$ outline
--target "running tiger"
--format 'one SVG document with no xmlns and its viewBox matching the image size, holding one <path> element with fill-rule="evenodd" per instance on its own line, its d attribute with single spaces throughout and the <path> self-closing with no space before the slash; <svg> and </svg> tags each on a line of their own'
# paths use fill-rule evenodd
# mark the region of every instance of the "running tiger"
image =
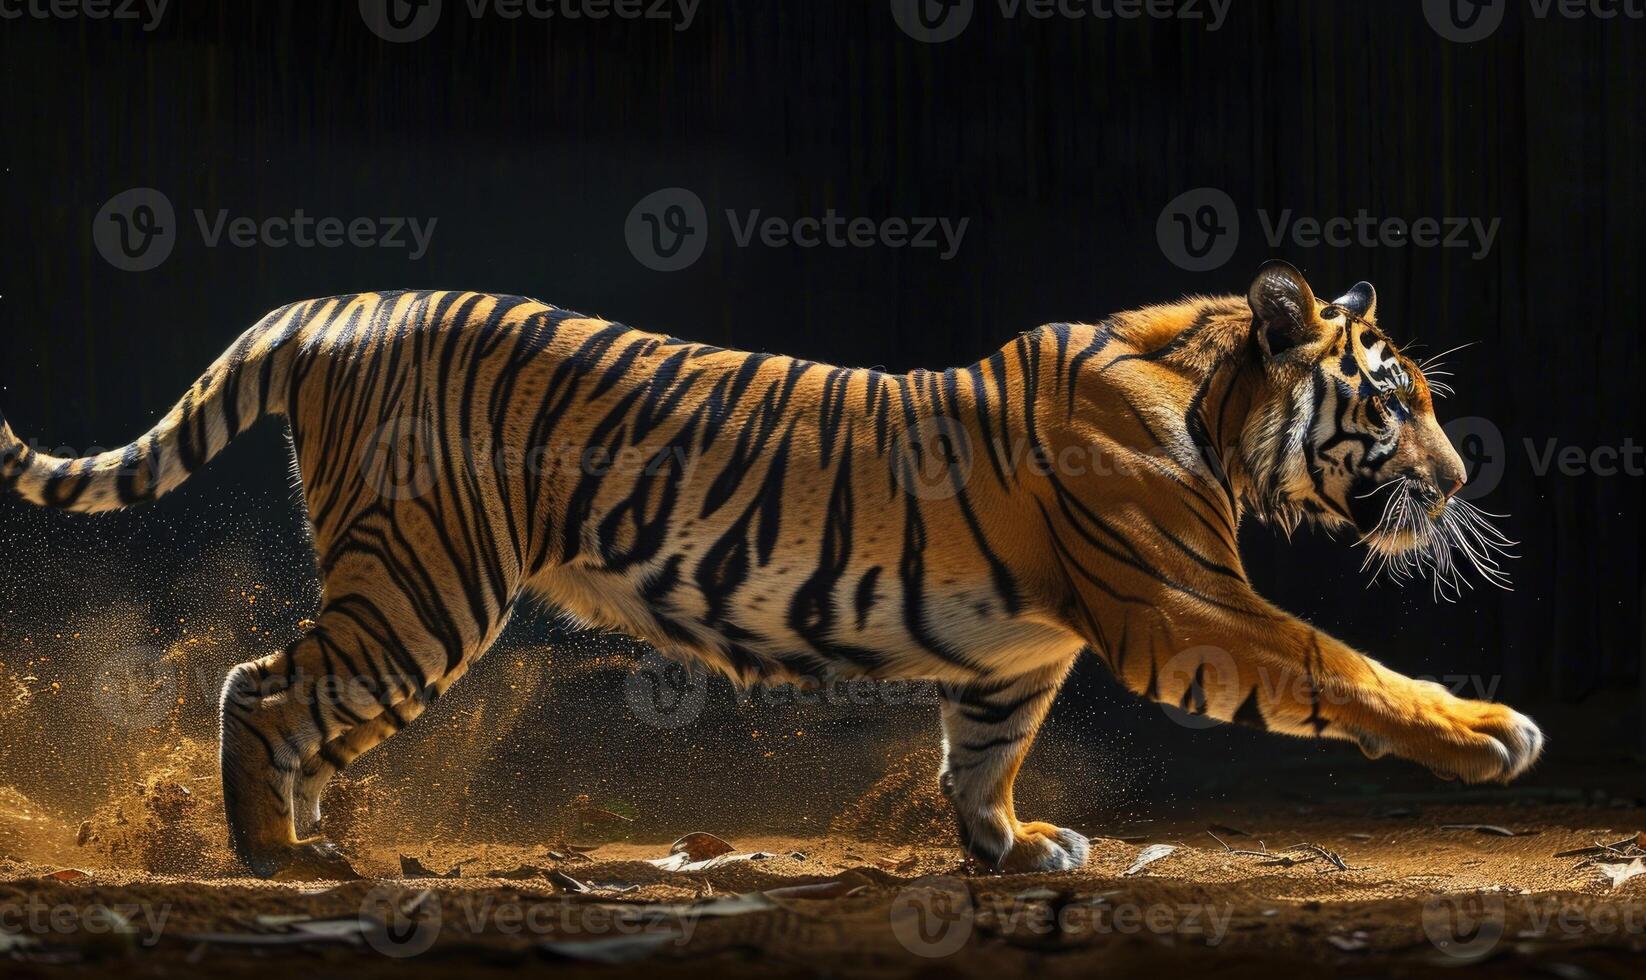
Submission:
<svg viewBox="0 0 1646 980">
<path fill-rule="evenodd" d="M 221 769 L 232 846 L 259 877 L 346 877 L 349 865 L 318 833 L 322 792 L 331 776 L 414 720 L 489 648 L 522 595 L 533 593 L 590 624 L 624 630 L 674 657 L 706 663 L 738 684 L 917 678 L 942 682 L 943 790 L 956 809 L 964 852 L 983 867 L 1009 872 L 1076 868 L 1088 857 L 1085 836 L 1015 815 L 1013 780 L 1073 660 L 1089 649 L 1133 692 L 1200 714 L 1293 735 L 1349 740 L 1371 757 L 1393 754 L 1467 781 L 1510 780 L 1534 764 L 1544 739 L 1528 717 L 1394 672 L 1256 596 L 1243 572 L 1235 531 L 1248 514 L 1289 530 L 1304 521 L 1357 534 L 1381 570 L 1454 590 L 1467 566 L 1498 582 L 1506 540 L 1459 497 L 1465 470 L 1433 415 L 1434 382 L 1377 327 L 1375 291 L 1365 282 L 1324 303 L 1291 265 L 1266 263 L 1244 297 L 1194 298 L 1117 315 L 1101 323 L 1042 325 L 968 368 L 897 375 L 696 345 L 515 297 L 453 292 L 370 293 L 298 303 L 273 312 L 243 335 L 152 430 L 128 447 L 82 459 L 55 459 L 21 443 L 0 418 L 0 484 L 41 505 L 88 513 L 126 507 L 168 493 L 263 416 L 287 417 L 323 580 L 323 604 L 311 629 L 284 649 L 231 671 L 221 697 Z"/>
</svg>

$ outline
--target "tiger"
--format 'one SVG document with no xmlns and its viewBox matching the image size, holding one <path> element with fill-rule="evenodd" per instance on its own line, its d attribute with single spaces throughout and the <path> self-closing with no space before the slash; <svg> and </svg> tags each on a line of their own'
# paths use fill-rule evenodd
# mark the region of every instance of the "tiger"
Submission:
<svg viewBox="0 0 1646 980">
<path fill-rule="evenodd" d="M 942 752 L 937 784 L 953 810 L 965 865 L 994 874 L 1072 870 L 1088 861 L 1091 839 L 1069 828 L 1017 818 L 1013 783 L 1062 683 L 1088 650 L 1132 693 L 1189 714 L 1288 735 L 1349 741 L 1371 758 L 1392 754 L 1464 782 L 1512 780 L 1538 760 L 1545 736 L 1526 715 L 1400 674 L 1259 597 L 1244 570 L 1236 539 L 1243 519 L 1352 535 L 1391 576 L 1454 585 L 1476 570 L 1499 582 L 1509 540 L 1461 496 L 1466 471 L 1436 418 L 1434 400 L 1446 390 L 1378 326 L 1376 290 L 1365 281 L 1324 302 L 1292 264 L 1264 263 L 1244 295 L 1194 296 L 1089 322 L 1051 323 L 1024 333 L 968 368 L 898 374 L 696 344 L 515 296 L 449 291 L 361 293 L 295 303 L 271 312 L 242 335 L 148 433 L 126 447 L 81 458 L 56 458 L 22 442 L 0 417 L 0 485 L 39 505 L 86 514 L 128 507 L 168 494 L 261 418 L 285 417 L 322 586 L 319 610 L 289 645 L 229 671 L 220 698 L 220 767 L 229 838 L 237 858 L 258 878 L 353 878 L 352 864 L 321 832 L 321 798 L 331 777 L 414 721 L 491 647 L 524 597 L 539 599 L 587 626 L 626 632 L 676 661 L 704 665 L 738 685 L 920 680 L 938 691 Z"/>
</svg>

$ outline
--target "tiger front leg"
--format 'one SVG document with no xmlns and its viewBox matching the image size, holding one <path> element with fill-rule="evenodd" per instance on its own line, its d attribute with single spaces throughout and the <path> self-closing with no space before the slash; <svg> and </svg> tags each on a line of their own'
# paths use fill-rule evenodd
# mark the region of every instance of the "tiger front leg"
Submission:
<svg viewBox="0 0 1646 980">
<path fill-rule="evenodd" d="M 1545 738 L 1534 721 L 1502 704 L 1458 697 L 1436 682 L 1404 676 L 1300 621 L 1281 615 L 1235 614 L 1216 623 L 1174 624 L 1175 647 L 1162 636 L 1146 648 L 1116 651 L 1108 658 L 1130 689 L 1189 712 L 1292 735 L 1351 740 L 1370 758 L 1392 755 L 1422 764 L 1442 778 L 1471 782 L 1507 782 L 1527 771 L 1542 753 Z"/>
<path fill-rule="evenodd" d="M 1083 866 L 1089 853 L 1089 841 L 1079 833 L 1047 823 L 1019 821 L 1014 811 L 1013 788 L 1015 777 L 1070 667 L 1069 661 L 1055 667 L 1003 682 L 982 682 L 945 690 L 942 713 L 944 754 L 940 778 L 942 790 L 956 810 L 962 845 L 969 858 L 989 870 L 1008 873 L 1067 870 Z"/>
</svg>

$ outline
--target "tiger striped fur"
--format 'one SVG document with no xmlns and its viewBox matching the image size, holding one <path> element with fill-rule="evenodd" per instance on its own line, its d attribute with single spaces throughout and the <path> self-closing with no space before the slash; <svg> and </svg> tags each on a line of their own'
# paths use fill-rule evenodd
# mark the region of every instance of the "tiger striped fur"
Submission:
<svg viewBox="0 0 1646 980">
<path fill-rule="evenodd" d="M 1325 304 L 1290 265 L 1266 264 L 1245 297 L 1199 298 L 1118 315 L 1102 323 L 1043 325 L 968 368 L 896 375 L 687 343 L 515 297 L 453 292 L 373 293 L 302 302 L 274 311 L 243 335 L 152 430 L 128 447 L 83 459 L 54 459 L 22 444 L 0 418 L 0 484 L 39 504 L 87 513 L 125 507 L 169 492 L 263 416 L 288 418 L 324 586 L 316 624 L 285 649 L 232 670 L 221 698 L 221 768 L 233 846 L 258 876 L 333 877 L 348 867 L 316 834 L 326 780 L 412 721 L 489 647 L 523 594 L 535 593 L 589 623 L 627 631 L 675 657 L 706 663 L 738 683 L 913 677 L 942 682 L 943 790 L 956 808 L 964 850 L 983 866 L 1008 872 L 1071 868 L 1086 860 L 1088 839 L 1066 828 L 1018 821 L 1011 798 L 1014 778 L 1074 658 L 1091 649 L 1130 690 L 1195 713 L 1295 735 L 1348 739 L 1373 756 L 1391 752 L 1463 780 L 1508 780 L 1537 759 L 1543 736 L 1527 717 L 1393 672 L 1257 597 L 1243 572 L 1235 535 L 1242 516 L 1354 529 L 1384 555 L 1447 554 L 1442 528 L 1464 471 L 1437 423 L 1424 374 L 1379 331 L 1369 284 Z"/>
</svg>

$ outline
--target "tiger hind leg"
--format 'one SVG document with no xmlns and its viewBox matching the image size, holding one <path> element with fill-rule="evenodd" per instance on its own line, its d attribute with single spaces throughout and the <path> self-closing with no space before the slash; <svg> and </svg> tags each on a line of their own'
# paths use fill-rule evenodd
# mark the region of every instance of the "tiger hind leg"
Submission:
<svg viewBox="0 0 1646 980">
<path fill-rule="evenodd" d="M 318 752 L 304 764 L 293 790 L 294 822 L 300 837 L 319 834 L 322 817 L 321 801 L 332 778 L 359 757 L 395 735 L 418 717 L 450 687 L 465 675 L 474 659 L 469 659 L 434 683 L 406 699 L 385 709 L 382 714 L 323 744 Z"/>
<path fill-rule="evenodd" d="M 277 654 L 234 668 L 225 683 L 221 707 L 221 764 L 225 806 L 233 850 L 256 876 L 301 879 L 354 877 L 353 871 L 336 851 L 318 837 L 299 837 L 297 829 L 311 830 L 318 821 L 318 794 L 338 767 L 397 732 L 460 675 L 484 643 L 459 644 L 454 664 L 447 668 L 454 640 L 425 635 L 409 637 L 403 624 L 419 622 L 415 616 L 392 617 L 352 605 L 327 608 L 310 632 Z"/>
<path fill-rule="evenodd" d="M 1046 823 L 1019 821 L 1015 813 L 1013 785 L 1019 769 L 1072 663 L 1065 662 L 1009 681 L 977 683 L 944 691 L 943 703 L 944 756 L 940 779 L 943 792 L 956 810 L 962 846 L 970 859 L 991 870 L 1009 873 L 1066 870 L 1083 866 L 1089 853 L 1089 841 L 1081 834 Z"/>
</svg>

